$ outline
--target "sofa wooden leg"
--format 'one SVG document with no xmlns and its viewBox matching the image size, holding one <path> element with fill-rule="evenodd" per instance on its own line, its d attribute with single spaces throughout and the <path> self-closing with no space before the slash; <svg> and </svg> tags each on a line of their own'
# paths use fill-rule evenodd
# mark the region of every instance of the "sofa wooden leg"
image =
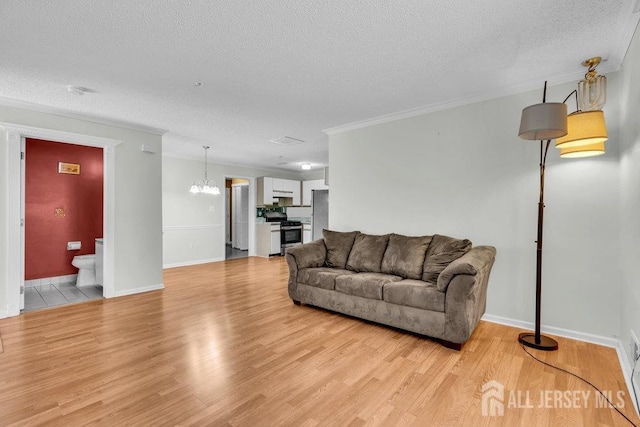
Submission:
<svg viewBox="0 0 640 427">
<path fill-rule="evenodd" d="M 301 305 L 301 302 L 296 300 L 292 300 L 295 305 Z"/>
<path fill-rule="evenodd" d="M 443 346 L 457 351 L 461 351 L 463 343 L 455 343 L 443 340 L 438 340 Z"/>
</svg>

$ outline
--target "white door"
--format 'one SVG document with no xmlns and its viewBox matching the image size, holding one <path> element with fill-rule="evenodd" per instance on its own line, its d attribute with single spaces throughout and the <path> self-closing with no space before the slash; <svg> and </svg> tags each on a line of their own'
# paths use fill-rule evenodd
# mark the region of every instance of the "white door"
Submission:
<svg viewBox="0 0 640 427">
<path fill-rule="evenodd" d="M 231 200 L 231 192 L 229 188 L 225 188 L 225 244 L 231 244 L 231 214 L 230 210 Z"/>
<path fill-rule="evenodd" d="M 239 237 L 238 226 L 239 222 L 238 211 L 239 204 L 238 191 L 238 187 L 233 186 L 231 190 L 231 194 L 232 216 L 231 220 L 232 226 L 232 248 L 239 248 Z"/>
<path fill-rule="evenodd" d="M 240 200 L 239 212 L 240 220 L 240 226 L 239 226 L 241 235 L 240 238 L 240 250 L 248 250 L 249 220 L 249 193 L 247 184 L 242 186 L 238 187 L 240 194 L 239 198 Z"/>
<path fill-rule="evenodd" d="M 249 230 L 249 192 L 248 185 L 236 185 L 232 187 L 232 221 L 233 227 L 232 244 L 233 248 L 244 250 L 248 250 Z"/>
</svg>

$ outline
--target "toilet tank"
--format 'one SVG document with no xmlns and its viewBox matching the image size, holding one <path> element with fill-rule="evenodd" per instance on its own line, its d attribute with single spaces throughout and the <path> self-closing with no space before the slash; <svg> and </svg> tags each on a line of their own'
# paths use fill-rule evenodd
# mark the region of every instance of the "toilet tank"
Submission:
<svg viewBox="0 0 640 427">
<path fill-rule="evenodd" d="M 96 281 L 97 285 L 104 286 L 104 276 L 103 272 L 104 260 L 103 262 L 104 256 L 104 249 L 103 238 L 96 238 L 95 241 L 95 267 Z"/>
</svg>

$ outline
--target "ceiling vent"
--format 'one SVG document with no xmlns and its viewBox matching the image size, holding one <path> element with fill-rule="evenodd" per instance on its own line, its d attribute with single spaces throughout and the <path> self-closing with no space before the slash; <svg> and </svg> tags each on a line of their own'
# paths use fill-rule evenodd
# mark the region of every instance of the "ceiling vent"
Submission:
<svg viewBox="0 0 640 427">
<path fill-rule="evenodd" d="M 286 146 L 304 143 L 305 141 L 295 138 L 287 136 L 282 136 L 284 137 L 281 137 L 269 140 L 268 142 L 279 145 Z"/>
</svg>

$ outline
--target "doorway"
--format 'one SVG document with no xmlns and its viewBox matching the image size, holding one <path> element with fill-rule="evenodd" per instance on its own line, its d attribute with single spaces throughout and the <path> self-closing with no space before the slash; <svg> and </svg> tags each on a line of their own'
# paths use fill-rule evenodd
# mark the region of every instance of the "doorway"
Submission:
<svg viewBox="0 0 640 427">
<path fill-rule="evenodd" d="M 225 182 L 225 228 L 226 232 L 225 259 L 231 259 L 244 258 L 248 256 L 249 242 L 249 179 L 234 177 L 226 177 Z"/>
<path fill-rule="evenodd" d="M 104 223 L 103 215 L 104 162 L 102 148 L 30 138 L 26 138 L 24 149 L 24 240 L 25 244 L 24 311 L 31 311 L 95 299 L 103 298 L 102 261 L 102 251 Z M 82 267 L 80 280 L 78 267 Z"/>
<path fill-rule="evenodd" d="M 7 181 L 5 189 L 8 203 L 6 227 L 7 231 L 7 280 L 5 286 L 7 304 L 0 317 L 17 316 L 24 307 L 24 275 L 25 271 L 24 260 L 24 186 L 24 171 L 22 155 L 26 138 L 32 138 L 101 148 L 103 155 L 104 176 L 103 183 L 103 243 L 104 277 L 103 294 L 106 298 L 115 297 L 114 270 L 115 253 L 114 248 L 115 220 L 113 214 L 115 195 L 115 147 L 122 142 L 114 139 L 6 123 L 0 123 L 0 127 L 4 130 L 5 143 L 3 148 L 7 159 Z"/>
</svg>

